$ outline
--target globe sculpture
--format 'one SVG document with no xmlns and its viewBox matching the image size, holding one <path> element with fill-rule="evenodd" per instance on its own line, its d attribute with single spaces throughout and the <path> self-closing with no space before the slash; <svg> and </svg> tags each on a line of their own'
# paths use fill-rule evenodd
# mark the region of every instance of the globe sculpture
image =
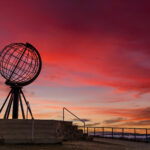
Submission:
<svg viewBox="0 0 150 150">
<path fill-rule="evenodd" d="M 22 89 L 22 87 L 27 85 L 31 83 L 37 78 L 40 73 L 42 64 L 40 55 L 36 49 L 35 47 L 28 43 L 12 43 L 4 48 L 1 53 L 0 56 L 0 72 L 2 76 L 6 79 L 6 85 L 10 86 L 11 89 L 9 93 L 0 110 L 0 114 L 1 113 L 8 100 L 8 104 L 4 115 L 4 119 L 9 119 L 9 115 L 12 106 L 12 119 L 18 119 L 18 115 L 19 105 L 20 104 L 23 119 L 25 119 L 25 116 L 23 104 L 22 99 L 25 103 L 27 107 L 27 111 L 28 109 L 32 118 L 33 118 L 32 112 L 24 95 Z"/>
</svg>

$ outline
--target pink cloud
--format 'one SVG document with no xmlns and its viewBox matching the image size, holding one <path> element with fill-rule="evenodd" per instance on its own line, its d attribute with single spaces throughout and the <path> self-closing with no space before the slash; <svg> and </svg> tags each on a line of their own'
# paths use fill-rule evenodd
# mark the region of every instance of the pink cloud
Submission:
<svg viewBox="0 0 150 150">
<path fill-rule="evenodd" d="M 74 86 L 104 86 L 113 87 L 120 90 L 127 91 L 135 91 L 142 94 L 150 91 L 150 82 L 149 75 L 150 77 L 149 58 L 150 55 L 149 50 L 150 46 L 148 40 L 149 38 L 147 34 L 149 30 L 149 20 L 145 20 L 149 15 L 147 3 L 136 2 L 136 6 L 131 1 L 129 6 L 127 2 L 114 3 L 111 0 L 109 4 L 105 2 L 92 2 L 88 1 L 86 5 L 90 5 L 90 12 L 82 3 L 80 10 L 78 7 L 78 2 L 71 6 L 71 2 L 65 3 L 61 6 L 54 2 L 37 3 L 31 2 L 31 5 L 27 5 L 26 3 L 18 1 L 12 2 L 1 1 L 1 13 L 6 15 L 1 18 L 2 22 L 2 27 L 7 29 L 15 37 L 11 40 L 30 40 L 38 48 L 41 54 L 43 62 L 43 71 L 47 71 L 48 75 L 43 73 L 41 78 L 43 83 L 53 85 Z M 77 7 L 79 11 L 75 13 L 71 10 L 76 10 Z M 110 9 L 113 5 L 114 10 Z M 128 8 L 128 12 L 124 11 Z M 140 8 L 140 12 L 136 11 Z M 135 16 L 139 16 L 138 20 Z M 33 9 L 32 5 L 36 6 Z M 12 16 L 13 17 L 13 23 L 12 24 Z M 29 21 L 29 24 L 25 23 Z M 111 28 L 109 27 L 111 22 Z M 119 16 L 115 14 L 120 14 Z M 112 22 L 113 19 L 114 25 Z M 19 11 L 19 15 L 17 15 Z"/>
</svg>

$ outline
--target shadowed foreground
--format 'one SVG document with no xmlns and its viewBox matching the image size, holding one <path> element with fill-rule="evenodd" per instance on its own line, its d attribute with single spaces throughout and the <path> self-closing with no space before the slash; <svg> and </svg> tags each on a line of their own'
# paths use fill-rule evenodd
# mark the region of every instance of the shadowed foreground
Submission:
<svg viewBox="0 0 150 150">
<path fill-rule="evenodd" d="M 53 145 L 0 145 L 0 150 L 150 150 L 150 144 L 146 143 L 141 143 L 133 142 L 123 141 L 117 142 L 119 144 L 116 144 L 116 142 L 113 143 L 113 141 L 105 140 L 101 140 L 93 142 L 82 141 L 64 142 L 63 144 Z"/>
</svg>

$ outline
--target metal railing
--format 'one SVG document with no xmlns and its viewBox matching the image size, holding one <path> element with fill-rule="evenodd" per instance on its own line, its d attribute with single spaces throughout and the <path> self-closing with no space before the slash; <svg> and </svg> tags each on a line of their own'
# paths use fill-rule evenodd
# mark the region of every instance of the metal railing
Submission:
<svg viewBox="0 0 150 150">
<path fill-rule="evenodd" d="M 77 116 L 69 110 L 67 108 L 63 107 L 63 121 L 65 121 L 65 110 L 75 117 L 80 121 L 83 123 L 83 131 L 85 134 L 85 121 L 84 121 Z"/>
<path fill-rule="evenodd" d="M 98 137 L 113 138 L 133 140 L 137 141 L 141 141 L 150 142 L 150 128 L 127 128 L 111 127 L 87 127 L 86 130 L 87 135 L 89 136 Z"/>
<path fill-rule="evenodd" d="M 78 126 L 79 129 L 83 129 L 84 133 L 85 133 L 89 136 L 98 137 L 108 138 L 125 139 L 137 141 L 150 142 L 150 128 L 129 128 L 113 127 L 87 127 L 85 124 L 85 121 L 81 119 L 69 110 L 67 108 L 63 107 L 63 122 L 65 119 L 65 110 L 75 117 L 84 124 L 84 126 Z"/>
</svg>

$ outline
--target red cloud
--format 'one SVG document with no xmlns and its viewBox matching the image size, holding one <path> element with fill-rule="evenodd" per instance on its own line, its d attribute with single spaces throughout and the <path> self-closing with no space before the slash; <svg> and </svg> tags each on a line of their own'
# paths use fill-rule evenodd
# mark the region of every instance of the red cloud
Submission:
<svg viewBox="0 0 150 150">
<path fill-rule="evenodd" d="M 93 110 L 93 113 L 98 114 L 102 113 L 105 114 L 109 114 L 109 115 L 121 117 L 126 118 L 128 118 L 124 120 L 127 121 L 137 121 L 146 120 L 150 120 L 150 107 L 146 107 L 142 108 L 133 108 L 127 109 L 129 108 L 125 109 L 114 109 L 108 108 L 110 109 L 104 108 L 99 110 L 97 109 L 96 108 L 94 112 Z"/>
<path fill-rule="evenodd" d="M 120 122 L 130 122 L 139 121 L 150 120 L 150 109 L 149 107 L 139 108 L 133 108 L 127 109 L 129 108 L 123 109 L 113 108 L 97 107 L 87 107 L 71 106 L 66 107 L 73 112 L 79 114 L 89 113 L 91 115 L 96 115 L 103 114 L 112 116 L 121 117 Z M 40 108 L 47 110 L 54 110 L 61 114 L 62 113 L 58 111 L 61 111 L 63 107 L 54 105 L 50 104 L 52 105 L 41 105 Z M 36 108 L 37 110 L 37 105 Z"/>
<path fill-rule="evenodd" d="M 43 62 L 43 74 L 41 74 L 42 83 L 52 85 L 75 86 L 107 86 L 116 88 L 120 90 L 131 91 L 136 91 L 141 94 L 150 91 L 150 63 L 149 59 L 150 55 L 149 48 L 150 50 L 149 37 L 148 32 L 150 31 L 149 26 L 150 23 L 149 18 L 149 2 L 136 1 L 136 6 L 134 1 L 129 3 L 127 2 L 114 2 L 110 0 L 109 3 L 102 1 L 103 2 L 95 1 L 96 2 L 87 1 L 86 6 L 82 3 L 79 5 L 76 1 L 72 6 L 72 2 L 62 3 L 61 1 L 58 3 L 53 2 L 37 3 L 31 2 L 30 6 L 23 2 L 17 1 L 12 3 L 3 1 L 1 3 L 1 14 L 3 14 L 1 18 L 1 27 L 9 32 L 3 36 L 13 37 L 7 41 L 22 41 L 27 40 L 34 44 L 39 50 L 42 56 Z"/>
</svg>

